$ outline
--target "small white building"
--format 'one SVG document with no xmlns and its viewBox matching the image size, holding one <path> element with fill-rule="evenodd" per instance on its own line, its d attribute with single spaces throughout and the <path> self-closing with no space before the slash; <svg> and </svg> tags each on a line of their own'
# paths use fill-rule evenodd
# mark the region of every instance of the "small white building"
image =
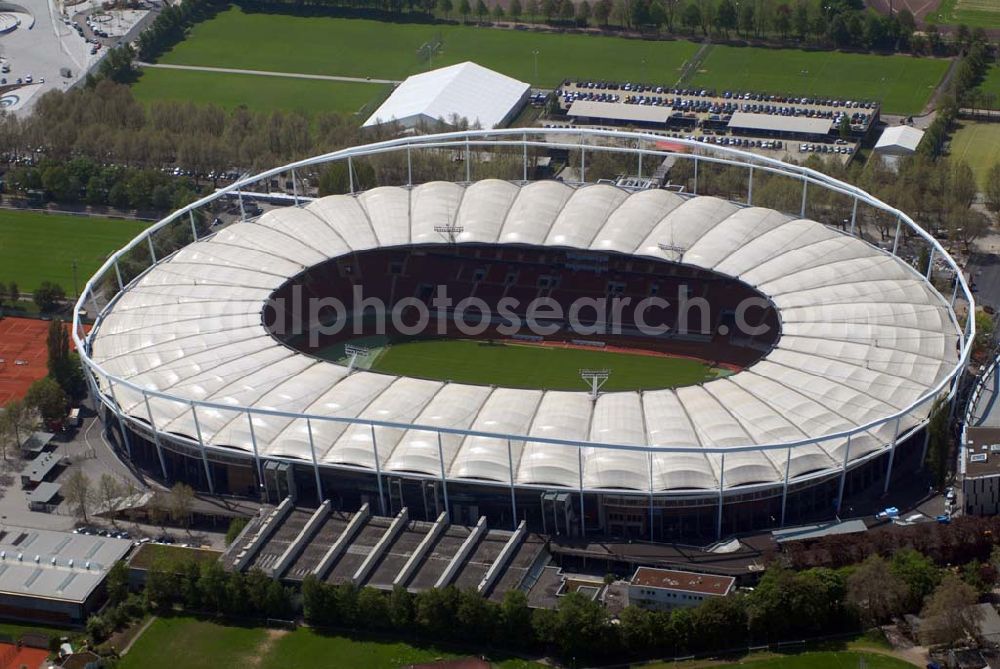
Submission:
<svg viewBox="0 0 1000 669">
<path fill-rule="evenodd" d="M 362 126 L 367 127 L 395 121 L 408 128 L 441 120 L 447 122 L 456 117 L 466 119 L 471 126 L 477 124 L 485 130 L 504 126 L 514 118 L 526 102 L 530 93 L 530 85 L 471 62 L 465 62 L 409 77 L 396 88 Z"/>
<path fill-rule="evenodd" d="M 874 148 L 875 153 L 886 156 L 903 156 L 913 154 L 917 149 L 925 133 L 919 129 L 904 125 L 888 127 L 880 136 Z"/>
<path fill-rule="evenodd" d="M 645 567 L 638 567 L 630 582 L 628 590 L 629 596 L 629 603 L 646 609 L 661 610 L 697 606 L 707 599 L 714 597 L 725 597 L 732 592 L 735 582 L 733 577 Z"/>
</svg>

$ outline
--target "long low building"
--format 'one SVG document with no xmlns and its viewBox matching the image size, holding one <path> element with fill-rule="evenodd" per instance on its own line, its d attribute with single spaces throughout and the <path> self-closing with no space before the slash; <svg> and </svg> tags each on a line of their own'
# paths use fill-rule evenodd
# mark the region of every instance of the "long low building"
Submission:
<svg viewBox="0 0 1000 669">
<path fill-rule="evenodd" d="M 130 541 L 106 537 L 6 526 L 0 533 L 0 617 L 53 624 L 80 624 L 102 601 L 104 594 L 104 582 L 110 568 L 128 553 L 132 545 Z"/>
</svg>

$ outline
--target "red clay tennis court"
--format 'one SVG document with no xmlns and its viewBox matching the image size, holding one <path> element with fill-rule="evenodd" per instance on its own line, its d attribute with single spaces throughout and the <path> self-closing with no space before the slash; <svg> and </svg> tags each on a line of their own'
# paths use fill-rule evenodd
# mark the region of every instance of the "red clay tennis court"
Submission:
<svg viewBox="0 0 1000 669">
<path fill-rule="evenodd" d="M 47 347 L 46 342 L 49 322 L 37 319 L 7 317 L 0 319 L 0 407 L 12 399 L 21 399 L 33 382 L 47 375 Z"/>
</svg>

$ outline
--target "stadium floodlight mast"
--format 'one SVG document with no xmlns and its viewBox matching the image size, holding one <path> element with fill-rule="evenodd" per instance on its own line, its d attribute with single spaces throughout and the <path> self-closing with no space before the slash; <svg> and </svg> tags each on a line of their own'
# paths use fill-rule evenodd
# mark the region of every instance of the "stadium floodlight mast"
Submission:
<svg viewBox="0 0 1000 669">
<path fill-rule="evenodd" d="M 686 251 L 685 247 L 671 243 L 658 243 L 659 249 L 666 252 L 674 252 L 682 256 Z"/>
<path fill-rule="evenodd" d="M 456 235 L 461 234 L 464 230 L 464 226 L 452 225 L 438 225 L 434 227 L 434 231 L 447 237 L 449 243 L 454 244 Z"/>
<path fill-rule="evenodd" d="M 346 354 L 351 356 L 348 366 L 348 372 L 352 371 L 358 358 L 361 357 L 366 357 L 370 354 L 370 350 L 366 347 L 357 345 L 347 344 L 344 349 Z"/>
<path fill-rule="evenodd" d="M 607 381 L 610 375 L 610 369 L 580 369 L 579 373 L 581 377 L 591 388 L 591 399 L 596 400 L 600 390 Z"/>
</svg>

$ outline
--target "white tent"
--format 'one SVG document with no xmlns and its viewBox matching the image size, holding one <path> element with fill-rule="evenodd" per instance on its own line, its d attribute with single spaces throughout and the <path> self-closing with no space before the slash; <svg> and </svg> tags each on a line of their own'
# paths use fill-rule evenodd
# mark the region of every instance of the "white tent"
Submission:
<svg viewBox="0 0 1000 669">
<path fill-rule="evenodd" d="M 470 62 L 465 62 L 409 77 L 401 83 L 363 125 L 367 127 L 395 120 L 408 128 L 423 122 L 431 123 L 443 118 L 446 122 L 456 116 L 487 129 L 504 126 L 519 110 L 530 92 L 530 85 Z"/>
<path fill-rule="evenodd" d="M 885 155 L 908 155 L 915 152 L 924 135 L 924 131 L 908 126 L 903 125 L 886 128 L 875 145 L 875 151 Z"/>
</svg>

